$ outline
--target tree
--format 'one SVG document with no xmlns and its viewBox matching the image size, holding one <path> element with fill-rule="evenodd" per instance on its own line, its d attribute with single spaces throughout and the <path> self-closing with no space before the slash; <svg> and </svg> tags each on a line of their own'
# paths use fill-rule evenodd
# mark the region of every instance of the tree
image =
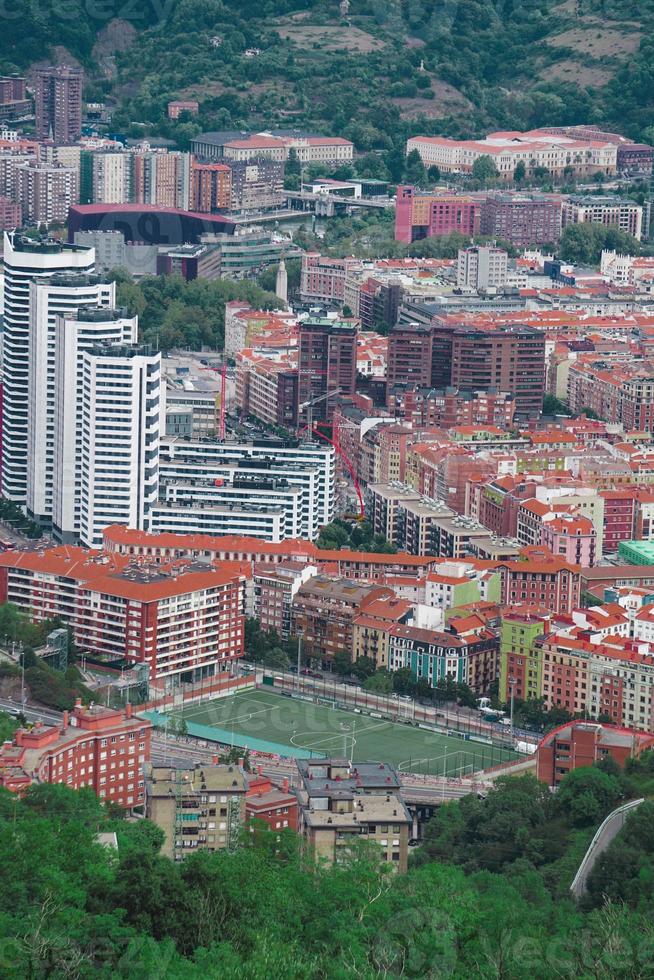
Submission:
<svg viewBox="0 0 654 980">
<path fill-rule="evenodd" d="M 352 662 L 349 653 L 346 651 L 337 651 L 333 659 L 333 668 L 335 673 L 341 677 L 348 676 L 352 671 Z"/>
<path fill-rule="evenodd" d="M 363 684 L 364 689 L 368 691 L 380 694 L 390 694 L 393 690 L 393 681 L 392 676 L 386 669 L 380 669 L 374 674 L 366 679 Z"/>
<path fill-rule="evenodd" d="M 351 664 L 351 673 L 361 681 L 364 681 L 375 673 L 377 668 L 376 661 L 371 658 L 365 656 L 357 659 Z"/>
<path fill-rule="evenodd" d="M 302 168 L 298 157 L 297 150 L 292 146 L 289 151 L 284 170 L 286 175 L 300 176 Z"/>
<path fill-rule="evenodd" d="M 568 224 L 564 229 L 560 240 L 559 251 L 560 256 L 564 261 L 582 265 L 595 265 L 599 263 L 601 256 L 601 252 L 605 249 L 615 250 L 621 253 L 637 256 L 640 251 L 640 244 L 634 237 L 614 226 L 606 226 L 602 224 L 590 223 Z"/>
<path fill-rule="evenodd" d="M 526 168 L 525 164 L 523 160 L 519 160 L 515 166 L 513 175 L 515 183 L 518 184 L 522 183 L 524 181 L 526 174 Z"/>
<path fill-rule="evenodd" d="M 543 406 L 542 410 L 544 415 L 564 415 L 569 416 L 572 414 L 566 403 L 555 396 L 551 394 L 546 394 L 543 399 Z"/>
<path fill-rule="evenodd" d="M 405 178 L 407 183 L 417 185 L 423 185 L 426 181 L 426 171 L 422 159 L 418 150 L 414 149 L 407 154 L 405 168 Z"/>
<path fill-rule="evenodd" d="M 399 694 L 406 695 L 414 695 L 416 687 L 416 681 L 410 668 L 406 667 L 397 670 L 392 673 L 393 690 Z"/>
<path fill-rule="evenodd" d="M 488 155 L 482 155 L 474 161 L 472 168 L 472 175 L 474 179 L 478 181 L 483 185 L 487 184 L 497 178 L 498 174 L 497 168 L 493 159 Z"/>
<path fill-rule="evenodd" d="M 576 826 L 598 825 L 610 811 L 617 806 L 624 792 L 619 779 L 595 766 L 572 770 L 562 782 L 557 793 L 556 800 L 557 806 L 571 817 L 572 823 Z"/>
<path fill-rule="evenodd" d="M 428 168 L 427 173 L 427 177 L 429 182 L 434 183 L 438 183 L 441 178 L 441 172 L 438 166 L 433 165 Z"/>
</svg>

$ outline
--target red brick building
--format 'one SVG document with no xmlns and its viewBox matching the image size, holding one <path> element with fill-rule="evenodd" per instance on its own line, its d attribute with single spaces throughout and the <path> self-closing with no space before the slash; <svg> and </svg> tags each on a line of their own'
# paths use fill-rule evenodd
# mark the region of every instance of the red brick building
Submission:
<svg viewBox="0 0 654 980">
<path fill-rule="evenodd" d="M 527 325 L 513 323 L 476 329 L 472 326 L 463 326 L 455 321 L 448 323 L 436 320 L 430 324 L 413 323 L 396 325 L 389 334 L 387 379 L 389 393 L 397 384 L 442 389 L 450 387 L 460 391 L 492 393 L 501 392 L 513 395 L 516 415 L 535 419 L 540 415 L 545 387 L 545 338 L 543 332 Z"/>
<path fill-rule="evenodd" d="M 609 756 L 622 767 L 628 759 L 639 756 L 643 750 L 654 748 L 654 735 L 593 722 L 575 721 L 560 726 L 547 734 L 541 741 L 536 751 L 537 778 L 553 787 L 558 785 L 568 772 L 591 765 Z"/>
<path fill-rule="evenodd" d="M 245 801 L 246 817 L 248 823 L 254 819 L 265 821 L 271 830 L 280 831 L 287 828 L 297 832 L 298 825 L 298 799 L 294 792 L 289 789 L 289 779 L 283 779 L 281 787 L 276 786 L 269 778 L 259 774 L 249 778 Z"/>
<path fill-rule="evenodd" d="M 197 115 L 199 111 L 199 103 L 195 100 L 173 100 L 168 103 L 167 110 L 168 118 L 172 120 L 178 119 L 183 112 L 187 112 L 193 115 Z"/>
<path fill-rule="evenodd" d="M 620 540 L 631 540 L 635 537 L 637 504 L 637 493 L 633 487 L 625 487 L 624 489 L 608 490 L 600 490 L 599 495 L 604 499 L 604 518 L 603 551 L 607 554 L 617 553 Z"/>
<path fill-rule="evenodd" d="M 293 600 L 292 619 L 292 636 L 302 635 L 304 639 L 304 650 L 307 657 L 328 667 L 337 652 L 351 652 L 353 640 L 353 621 L 378 599 L 395 599 L 394 590 L 381 586 L 368 585 L 341 579 L 335 579 L 320 575 L 314 577 L 300 587 Z"/>
<path fill-rule="evenodd" d="M 515 399 L 511 393 L 491 391 L 467 391 L 454 388 L 438 388 L 399 383 L 388 389 L 387 398 L 387 408 L 394 416 L 419 427 L 433 426 L 447 428 L 459 425 L 494 425 L 507 429 L 511 428 L 515 411 Z"/>
<path fill-rule="evenodd" d="M 0 751 L 0 785 L 14 792 L 21 792 L 33 783 L 65 784 L 74 789 L 90 787 L 100 798 L 130 809 L 143 804 L 145 797 L 143 768 L 150 758 L 151 722 L 132 716 L 132 707 L 128 704 L 124 712 L 99 705 L 83 707 L 79 698 L 71 714 L 64 710 L 61 726 L 44 726 L 38 723 L 31 729 L 18 729 L 12 742 L 5 742 Z"/>
<path fill-rule="evenodd" d="M 534 605 L 560 613 L 569 613 L 580 604 L 580 567 L 553 556 L 546 548 L 522 548 L 520 558 L 515 561 L 501 563 L 498 567 L 502 578 L 502 602 L 508 605 L 525 604 Z"/>
<path fill-rule="evenodd" d="M 481 234 L 509 241 L 519 247 L 527 247 L 539 244 L 556 243 L 561 235 L 561 197 L 543 196 L 533 197 L 522 194 L 489 196 L 481 207 Z"/>
<path fill-rule="evenodd" d="M 13 201 L 6 197 L 0 197 L 0 230 L 12 230 L 21 226 L 21 206 L 19 202 Z"/>
</svg>

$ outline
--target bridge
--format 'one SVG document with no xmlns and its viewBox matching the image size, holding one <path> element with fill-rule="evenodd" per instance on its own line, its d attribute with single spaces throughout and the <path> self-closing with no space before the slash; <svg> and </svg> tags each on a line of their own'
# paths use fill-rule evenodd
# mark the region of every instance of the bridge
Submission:
<svg viewBox="0 0 654 980">
<path fill-rule="evenodd" d="M 295 202 L 300 205 L 297 210 L 313 212 L 318 216 L 330 217 L 339 212 L 347 211 L 353 208 L 373 209 L 382 210 L 394 206 L 394 200 L 382 201 L 371 199 L 345 197 L 340 195 L 327 193 L 313 193 L 305 191 L 284 191 L 286 199 L 289 203 Z"/>
</svg>

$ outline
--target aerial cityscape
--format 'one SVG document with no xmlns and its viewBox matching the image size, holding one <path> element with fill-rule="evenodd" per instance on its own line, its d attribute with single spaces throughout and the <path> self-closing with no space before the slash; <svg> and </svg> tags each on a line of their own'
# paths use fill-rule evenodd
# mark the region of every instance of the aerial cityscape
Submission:
<svg viewBox="0 0 654 980">
<path fill-rule="evenodd" d="M 647 980 L 654 971 L 654 1 L 538 0 L 210 0 L 136 6 L 19 1 L 3 11 L 0 39 L 0 843 L 0 977 L 151 980 L 329 980 L 390 978 Z"/>
</svg>

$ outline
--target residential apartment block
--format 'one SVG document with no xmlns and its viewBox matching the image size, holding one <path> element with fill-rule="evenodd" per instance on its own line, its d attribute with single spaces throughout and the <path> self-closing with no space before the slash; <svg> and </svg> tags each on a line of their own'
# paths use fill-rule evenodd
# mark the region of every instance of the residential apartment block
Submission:
<svg viewBox="0 0 654 980">
<path fill-rule="evenodd" d="M 201 764 L 186 768 L 150 766 L 147 776 L 146 816 L 165 832 L 162 854 L 179 862 L 196 850 L 211 852 L 236 849 L 240 835 L 245 826 L 247 779 L 243 767 L 234 765 Z"/>
<path fill-rule="evenodd" d="M 37 622 L 58 617 L 71 627 L 76 644 L 93 655 L 108 660 L 124 660 L 127 665 L 148 664 L 151 679 L 166 685 L 188 680 L 214 676 L 243 654 L 243 581 L 238 564 L 182 560 L 152 563 L 69 546 L 62 546 L 41 551 L 5 552 L 0 556 L 0 601 L 15 603 Z"/>
<path fill-rule="evenodd" d="M 350 763 L 344 759 L 325 759 L 321 760 L 298 760 L 298 768 L 302 782 L 299 794 L 300 806 L 300 831 L 305 838 L 311 853 L 320 864 L 333 865 L 349 859 L 353 843 L 363 840 L 378 847 L 381 858 L 400 873 L 405 873 L 408 865 L 408 842 L 413 820 L 399 794 L 400 785 L 397 773 L 390 765 L 382 763 Z"/>
<path fill-rule="evenodd" d="M 130 810 L 145 803 L 144 768 L 150 759 L 151 722 L 134 716 L 129 703 L 123 711 L 94 704 L 84 708 L 79 698 L 72 711 L 64 711 L 61 726 L 47 726 L 37 721 L 32 729 L 17 729 L 12 742 L 5 742 L 0 749 L 0 785 L 19 794 L 34 783 L 65 784 L 73 789 L 91 788 L 101 800 L 113 803 Z"/>
</svg>

